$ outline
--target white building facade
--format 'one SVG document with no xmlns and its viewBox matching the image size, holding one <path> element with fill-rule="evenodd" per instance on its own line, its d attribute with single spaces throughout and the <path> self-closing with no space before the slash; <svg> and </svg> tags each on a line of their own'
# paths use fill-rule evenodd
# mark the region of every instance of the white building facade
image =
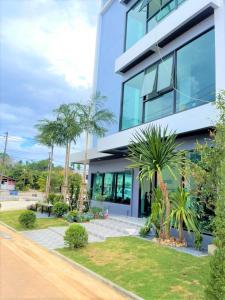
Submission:
<svg viewBox="0 0 225 300">
<path fill-rule="evenodd" d="M 127 215 L 137 217 L 147 216 L 150 212 L 149 196 L 153 185 L 145 181 L 141 187 L 136 178 L 139 170 L 131 170 L 127 158 L 127 147 L 134 132 L 151 124 L 158 124 L 178 133 L 178 143 L 182 142 L 182 147 L 190 152 L 190 157 L 197 141 L 203 141 L 208 135 L 210 130 L 214 125 L 217 115 L 214 102 L 217 93 L 225 88 L 225 0 L 107 0 L 103 0 L 99 16 L 94 81 L 94 90 L 99 91 L 108 98 L 107 107 L 117 116 L 117 123 L 112 125 L 104 138 L 93 138 L 93 144 L 89 152 L 89 181 L 94 205 L 99 205 L 97 200 L 101 195 L 105 198 L 104 206 L 112 213 Z M 180 184 L 165 173 L 167 185 L 169 190 L 175 189 Z M 77 153 L 70 158 L 77 163 L 82 163 L 84 153 Z"/>
</svg>

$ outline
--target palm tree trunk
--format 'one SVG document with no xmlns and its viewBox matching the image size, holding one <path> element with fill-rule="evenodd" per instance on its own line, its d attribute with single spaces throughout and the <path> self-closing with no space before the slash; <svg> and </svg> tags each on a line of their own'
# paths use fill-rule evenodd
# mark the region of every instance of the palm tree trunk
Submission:
<svg viewBox="0 0 225 300">
<path fill-rule="evenodd" d="M 48 182 L 47 196 L 48 194 L 49 196 L 51 184 L 51 177 L 52 169 L 53 161 L 53 157 L 54 145 L 52 145 L 51 148 L 50 158 L 49 167 Z"/>
<path fill-rule="evenodd" d="M 179 221 L 179 241 L 182 242 L 183 242 L 183 218 L 181 217 Z"/>
<path fill-rule="evenodd" d="M 64 176 L 63 191 L 62 190 L 63 194 L 63 197 L 65 202 L 67 201 L 68 191 L 68 177 L 69 169 L 70 153 L 70 147 L 71 143 L 69 141 L 66 146 L 66 152 L 65 161 Z"/>
<path fill-rule="evenodd" d="M 86 199 L 87 195 L 86 180 L 87 161 L 88 146 L 88 143 L 89 135 L 87 131 L 85 133 L 85 143 L 84 160 L 84 164 L 82 180 L 81 188 L 79 196 L 79 210 L 81 213 L 83 209 L 84 199 Z"/>
<path fill-rule="evenodd" d="M 161 188 L 163 195 L 165 204 L 166 212 L 166 217 L 165 232 L 165 236 L 168 240 L 170 237 L 170 210 L 171 210 L 169 198 L 168 194 L 167 187 L 160 173 L 158 172 L 157 171 L 157 176 L 160 188 Z"/>
</svg>

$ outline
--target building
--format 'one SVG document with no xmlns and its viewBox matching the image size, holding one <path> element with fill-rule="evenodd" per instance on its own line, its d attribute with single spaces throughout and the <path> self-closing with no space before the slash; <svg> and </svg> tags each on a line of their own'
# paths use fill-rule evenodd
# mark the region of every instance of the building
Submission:
<svg viewBox="0 0 225 300">
<path fill-rule="evenodd" d="M 225 0 L 146 0 L 103 0 L 99 16 L 94 83 L 94 90 L 99 91 L 108 98 L 108 107 L 117 117 L 117 123 L 110 127 L 107 136 L 99 139 L 93 138 L 93 144 L 88 154 L 89 164 L 89 184 L 92 189 L 92 197 L 94 205 L 98 205 L 99 194 L 105 196 L 105 207 L 109 209 L 110 213 L 122 214 L 137 217 L 148 215 L 149 211 L 149 201 L 148 196 L 152 186 L 145 181 L 141 187 L 136 178 L 139 170 L 132 170 L 128 168 L 129 162 L 126 158 L 128 145 L 133 133 L 140 128 L 144 128 L 150 124 L 160 124 L 176 131 L 183 148 L 191 151 L 195 146 L 196 139 L 204 140 L 216 119 L 216 110 L 213 104 L 216 93 L 225 88 Z M 168 175 L 166 179 L 167 187 L 171 190 L 178 184 Z M 84 153 L 75 153 L 76 163 L 82 163 Z"/>
<path fill-rule="evenodd" d="M 0 190 L 8 191 L 12 191 L 16 189 L 15 188 L 16 183 L 14 179 L 10 177 L 2 175 L 1 174 L 2 182 L 1 180 Z"/>
</svg>

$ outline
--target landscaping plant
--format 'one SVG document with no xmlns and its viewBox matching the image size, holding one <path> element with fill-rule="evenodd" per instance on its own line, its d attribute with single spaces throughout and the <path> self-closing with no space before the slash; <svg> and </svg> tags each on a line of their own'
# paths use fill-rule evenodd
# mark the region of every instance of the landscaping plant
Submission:
<svg viewBox="0 0 225 300">
<path fill-rule="evenodd" d="M 64 202 L 56 202 L 53 206 L 53 213 L 54 213 L 56 217 L 61 217 L 66 213 L 67 213 L 69 209 L 68 205 Z"/>
<path fill-rule="evenodd" d="M 177 190 L 170 195 L 172 207 L 171 214 L 171 220 L 174 227 L 178 229 L 178 235 L 179 241 L 180 243 L 184 242 L 184 232 L 183 227 L 185 223 L 185 225 L 188 231 L 192 231 L 196 232 L 197 231 L 196 220 L 197 218 L 196 213 L 194 209 L 190 200 L 190 195 L 183 187 L 179 187 Z"/>
<path fill-rule="evenodd" d="M 214 166 L 216 170 L 217 186 L 217 197 L 215 214 L 214 225 L 214 232 L 216 249 L 210 261 L 210 274 L 209 278 L 208 285 L 205 292 L 206 299 L 211 300 L 225 300 L 225 90 L 217 97 L 216 105 L 219 111 L 219 119 L 216 125 L 216 129 L 214 135 L 214 141 L 213 146 L 218 159 L 217 160 L 217 164 Z"/>
<path fill-rule="evenodd" d="M 21 225 L 26 228 L 33 228 L 35 224 L 36 220 L 36 215 L 33 211 L 29 210 L 22 212 L 19 217 L 18 220 Z"/>
<path fill-rule="evenodd" d="M 61 194 L 50 193 L 47 198 L 47 202 L 54 205 L 56 202 L 62 202 L 63 200 L 63 198 Z"/>
<path fill-rule="evenodd" d="M 73 224 L 66 230 L 65 234 L 64 239 L 65 244 L 71 248 L 80 248 L 85 246 L 88 242 L 88 235 L 86 229 L 82 226 L 78 224 Z"/>
<path fill-rule="evenodd" d="M 78 211 L 77 210 L 73 210 L 73 211 L 68 212 L 65 217 L 66 220 L 71 223 L 73 222 L 77 222 Z"/>
<path fill-rule="evenodd" d="M 167 170 L 173 177 L 175 176 L 172 170 L 175 169 L 179 170 L 181 167 L 183 159 L 183 153 L 180 151 L 176 151 L 176 149 L 179 145 L 176 143 L 176 139 L 177 135 L 173 132 L 169 132 L 167 128 L 162 129 L 160 126 L 155 125 L 149 126 L 145 129 L 141 129 L 135 133 L 128 148 L 128 158 L 131 162 L 130 168 L 135 168 L 140 170 L 138 176 L 141 183 L 145 177 L 148 181 L 152 181 L 153 177 L 157 174 L 157 181 L 161 190 L 163 194 L 163 198 L 165 206 L 165 210 L 164 231 L 166 238 L 170 238 L 170 214 L 171 210 L 167 187 L 165 183 L 163 178 L 162 171 Z"/>
<path fill-rule="evenodd" d="M 106 97 L 101 95 L 100 93 L 97 93 L 89 99 L 87 104 L 76 103 L 75 106 L 80 116 L 80 122 L 82 129 L 85 134 L 84 162 L 84 165 L 82 181 L 79 198 L 79 211 L 82 212 L 84 204 L 87 200 L 86 174 L 86 170 L 88 161 L 87 157 L 89 141 L 89 135 L 91 134 L 99 137 L 103 137 L 108 129 L 102 125 L 107 125 L 114 122 L 114 114 L 104 107 L 105 105 Z"/>
</svg>

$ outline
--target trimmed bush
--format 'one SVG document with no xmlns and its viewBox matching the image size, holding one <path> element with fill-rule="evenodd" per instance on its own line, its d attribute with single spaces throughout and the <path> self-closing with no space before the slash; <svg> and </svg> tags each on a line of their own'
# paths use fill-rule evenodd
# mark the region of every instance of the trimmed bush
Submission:
<svg viewBox="0 0 225 300">
<path fill-rule="evenodd" d="M 67 204 L 63 202 L 56 202 L 53 206 L 53 212 L 56 216 L 57 217 L 61 217 L 66 213 L 67 213 L 69 208 Z"/>
<path fill-rule="evenodd" d="M 63 198 L 61 194 L 50 193 L 48 196 L 47 201 L 49 203 L 53 204 L 53 205 L 58 202 L 62 202 L 63 200 Z"/>
<path fill-rule="evenodd" d="M 77 210 L 73 210 L 73 211 L 68 212 L 66 216 L 65 217 L 65 218 L 67 221 L 73 223 L 71 222 L 76 222 L 77 221 L 78 211 Z"/>
<path fill-rule="evenodd" d="M 73 224 L 66 230 L 65 234 L 64 239 L 65 244 L 71 248 L 80 248 L 85 246 L 88 242 L 88 235 L 86 229 L 82 226 L 78 224 Z"/>
<path fill-rule="evenodd" d="M 29 210 L 22 212 L 19 217 L 18 220 L 21 225 L 26 228 L 33 228 L 36 221 L 36 216 L 34 212 Z"/>
</svg>

